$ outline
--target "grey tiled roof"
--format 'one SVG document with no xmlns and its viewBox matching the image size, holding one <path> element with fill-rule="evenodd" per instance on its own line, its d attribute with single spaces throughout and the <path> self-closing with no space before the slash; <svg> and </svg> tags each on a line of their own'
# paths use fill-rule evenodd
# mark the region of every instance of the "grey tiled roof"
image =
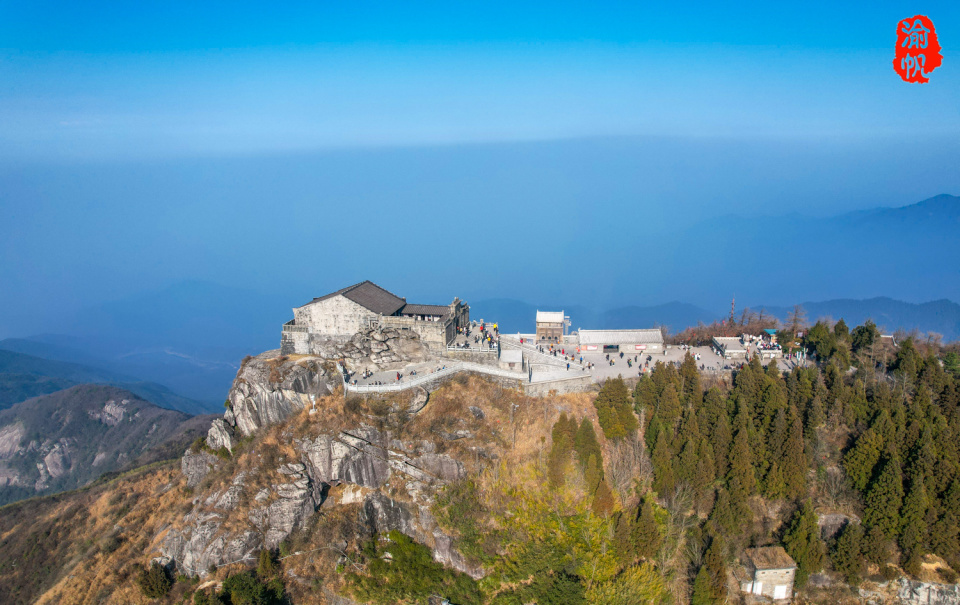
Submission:
<svg viewBox="0 0 960 605">
<path fill-rule="evenodd" d="M 320 297 L 316 298 L 306 304 L 311 304 L 325 300 L 341 295 L 375 313 L 387 316 L 392 315 L 406 304 L 405 300 L 393 294 L 368 280 Z"/>
<path fill-rule="evenodd" d="M 445 316 L 449 314 L 449 307 L 442 305 L 408 304 L 407 304 L 398 312 L 402 315 L 434 315 Z"/>
<path fill-rule="evenodd" d="M 580 345 L 597 345 L 638 344 L 647 343 L 651 344 L 664 342 L 661 330 L 654 327 L 654 329 L 616 330 L 580 330 L 578 334 Z"/>
<path fill-rule="evenodd" d="M 716 336 L 712 338 L 716 345 L 727 351 L 745 351 L 745 348 L 739 337 L 724 337 Z"/>
</svg>

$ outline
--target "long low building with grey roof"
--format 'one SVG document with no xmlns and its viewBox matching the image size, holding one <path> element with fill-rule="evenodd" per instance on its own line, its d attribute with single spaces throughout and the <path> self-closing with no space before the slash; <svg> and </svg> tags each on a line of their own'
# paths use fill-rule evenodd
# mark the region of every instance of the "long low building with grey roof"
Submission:
<svg viewBox="0 0 960 605">
<path fill-rule="evenodd" d="M 581 351 L 617 352 L 632 354 L 643 352 L 662 352 L 664 348 L 663 334 L 659 328 L 651 329 L 599 330 L 578 330 L 578 341 Z"/>
</svg>

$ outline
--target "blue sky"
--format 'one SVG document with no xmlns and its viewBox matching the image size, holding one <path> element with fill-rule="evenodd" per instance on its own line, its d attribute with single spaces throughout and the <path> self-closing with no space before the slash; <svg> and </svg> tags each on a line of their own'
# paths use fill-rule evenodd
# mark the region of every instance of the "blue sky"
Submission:
<svg viewBox="0 0 960 605">
<path fill-rule="evenodd" d="M 451 292 L 476 297 L 511 296 L 533 302 L 596 299 L 597 305 L 683 301 L 713 308 L 729 299 L 729 292 L 685 290 L 674 281 L 643 283 L 643 267 L 667 265 L 648 248 L 640 259 L 637 237 L 653 233 L 660 239 L 726 215 L 833 214 L 868 208 L 911 204 L 940 193 L 960 194 L 960 3 L 954 2 L 541 3 L 469 2 L 0 2 L 0 336 L 29 333 L 57 317 L 63 330 L 70 311 L 193 279 L 277 293 L 284 306 L 366 278 L 442 303 Z M 902 83 L 892 69 L 897 22 L 920 12 L 934 20 L 944 51 L 943 64 L 924 85 Z M 907 292 L 870 289 L 822 291 L 821 298 L 880 295 L 923 301 L 955 291 L 955 284 L 927 283 Z M 787 305 L 808 295 L 800 279 L 792 291 L 779 291 L 759 302 Z"/>
<path fill-rule="evenodd" d="M 956 2 L 784 3 L 566 3 L 350 2 L 285 3 L 185 2 L 30 2 L 5 2 L 0 28 L 0 156 L 24 158 L 112 158 L 236 154 L 338 147 L 532 140 L 590 136 L 668 135 L 793 137 L 960 134 L 960 80 L 955 40 L 960 39 L 960 6 Z M 945 61 L 927 86 L 905 86 L 891 69 L 896 22 L 919 11 L 931 16 L 943 41 Z"/>
</svg>

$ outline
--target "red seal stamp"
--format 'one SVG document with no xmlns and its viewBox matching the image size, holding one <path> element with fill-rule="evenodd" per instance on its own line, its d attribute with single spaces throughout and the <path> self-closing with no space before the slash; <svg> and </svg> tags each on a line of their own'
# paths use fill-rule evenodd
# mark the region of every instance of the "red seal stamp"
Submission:
<svg viewBox="0 0 960 605">
<path fill-rule="evenodd" d="M 941 49 L 933 23 L 928 17 L 921 15 L 916 15 L 898 22 L 897 31 L 897 40 L 895 56 L 893 63 L 894 70 L 906 82 L 924 83 L 929 81 L 928 74 L 941 65 L 942 58 Z"/>
</svg>

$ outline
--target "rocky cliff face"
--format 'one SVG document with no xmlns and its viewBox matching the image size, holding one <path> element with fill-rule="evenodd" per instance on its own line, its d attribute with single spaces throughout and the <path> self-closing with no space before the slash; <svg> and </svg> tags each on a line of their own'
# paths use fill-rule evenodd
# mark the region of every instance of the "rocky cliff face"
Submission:
<svg viewBox="0 0 960 605">
<path fill-rule="evenodd" d="M 434 490 L 445 482 L 460 479 L 464 473 L 464 464 L 450 456 L 436 452 L 437 445 L 431 441 L 411 442 L 388 438 L 386 433 L 370 425 L 361 424 L 352 429 L 295 437 L 288 430 L 279 433 L 297 459 L 284 461 L 273 467 L 259 467 L 238 471 L 203 489 L 208 474 L 214 474 L 225 462 L 205 452 L 187 451 L 180 466 L 189 486 L 202 487 L 180 526 L 170 530 L 163 541 L 162 554 L 172 559 L 183 573 L 205 575 L 210 568 L 252 559 L 260 548 L 275 548 L 297 530 L 306 526 L 318 509 L 357 505 L 358 525 L 370 533 L 398 530 L 434 548 L 437 559 L 476 576 L 482 572 L 470 566 L 453 547 L 453 541 L 439 529 L 429 510 Z M 390 484 L 402 490 L 392 496 L 383 493 Z"/>
<path fill-rule="evenodd" d="M 356 505 L 359 525 L 372 533 L 396 529 L 435 548 L 437 559 L 477 576 L 481 571 L 468 565 L 439 528 L 428 510 L 436 487 L 464 476 L 464 463 L 439 451 L 436 441 L 396 439 L 361 415 L 352 422 L 316 423 L 320 416 L 330 412 L 329 403 L 340 398 L 330 396 L 341 382 L 331 358 L 336 356 L 348 366 L 377 368 L 385 364 L 424 359 L 426 352 L 417 339 L 392 330 L 368 330 L 324 355 L 281 355 L 275 350 L 245 360 L 228 395 L 229 408 L 222 419 L 214 419 L 206 437 L 206 450 L 187 451 L 180 466 L 188 486 L 199 490 L 181 524 L 166 533 L 161 551 L 185 573 L 203 576 L 211 568 L 251 559 L 260 548 L 275 548 L 297 530 L 305 527 L 319 508 Z M 269 465 L 247 453 L 237 454 L 239 438 L 260 438 L 273 426 L 286 455 Z M 380 407 L 378 422 L 389 416 L 409 417 L 424 409 L 429 395 L 422 390 Z M 288 423 L 304 413 L 309 418 L 319 413 L 306 434 L 294 435 Z M 222 470 L 230 464 L 209 451 L 233 452 L 244 459 L 244 470 Z M 443 442 L 450 434 L 440 431 L 437 441 Z M 483 417 L 468 413 L 474 421 Z"/>
<path fill-rule="evenodd" d="M 317 356 L 280 356 L 277 349 L 246 360 L 239 371 L 227 398 L 230 406 L 221 423 L 215 423 L 208 438 L 210 445 L 216 449 L 222 448 L 232 449 L 232 434 L 250 436 L 259 429 L 285 420 L 295 413 L 312 406 L 316 398 L 329 394 L 339 385 L 340 379 L 332 363 L 324 358 Z"/>
<path fill-rule="evenodd" d="M 260 429 L 285 420 L 301 410 L 310 408 L 316 399 L 332 392 L 342 382 L 335 365 L 340 362 L 349 371 L 378 370 L 400 367 L 406 363 L 423 361 L 430 356 L 417 335 L 390 328 L 371 328 L 355 334 L 347 343 L 331 342 L 316 355 L 281 355 L 279 350 L 268 351 L 243 362 L 227 398 L 229 407 L 222 421 L 214 422 L 207 437 L 208 445 L 214 449 L 232 449 L 236 436 L 250 436 Z"/>
</svg>

